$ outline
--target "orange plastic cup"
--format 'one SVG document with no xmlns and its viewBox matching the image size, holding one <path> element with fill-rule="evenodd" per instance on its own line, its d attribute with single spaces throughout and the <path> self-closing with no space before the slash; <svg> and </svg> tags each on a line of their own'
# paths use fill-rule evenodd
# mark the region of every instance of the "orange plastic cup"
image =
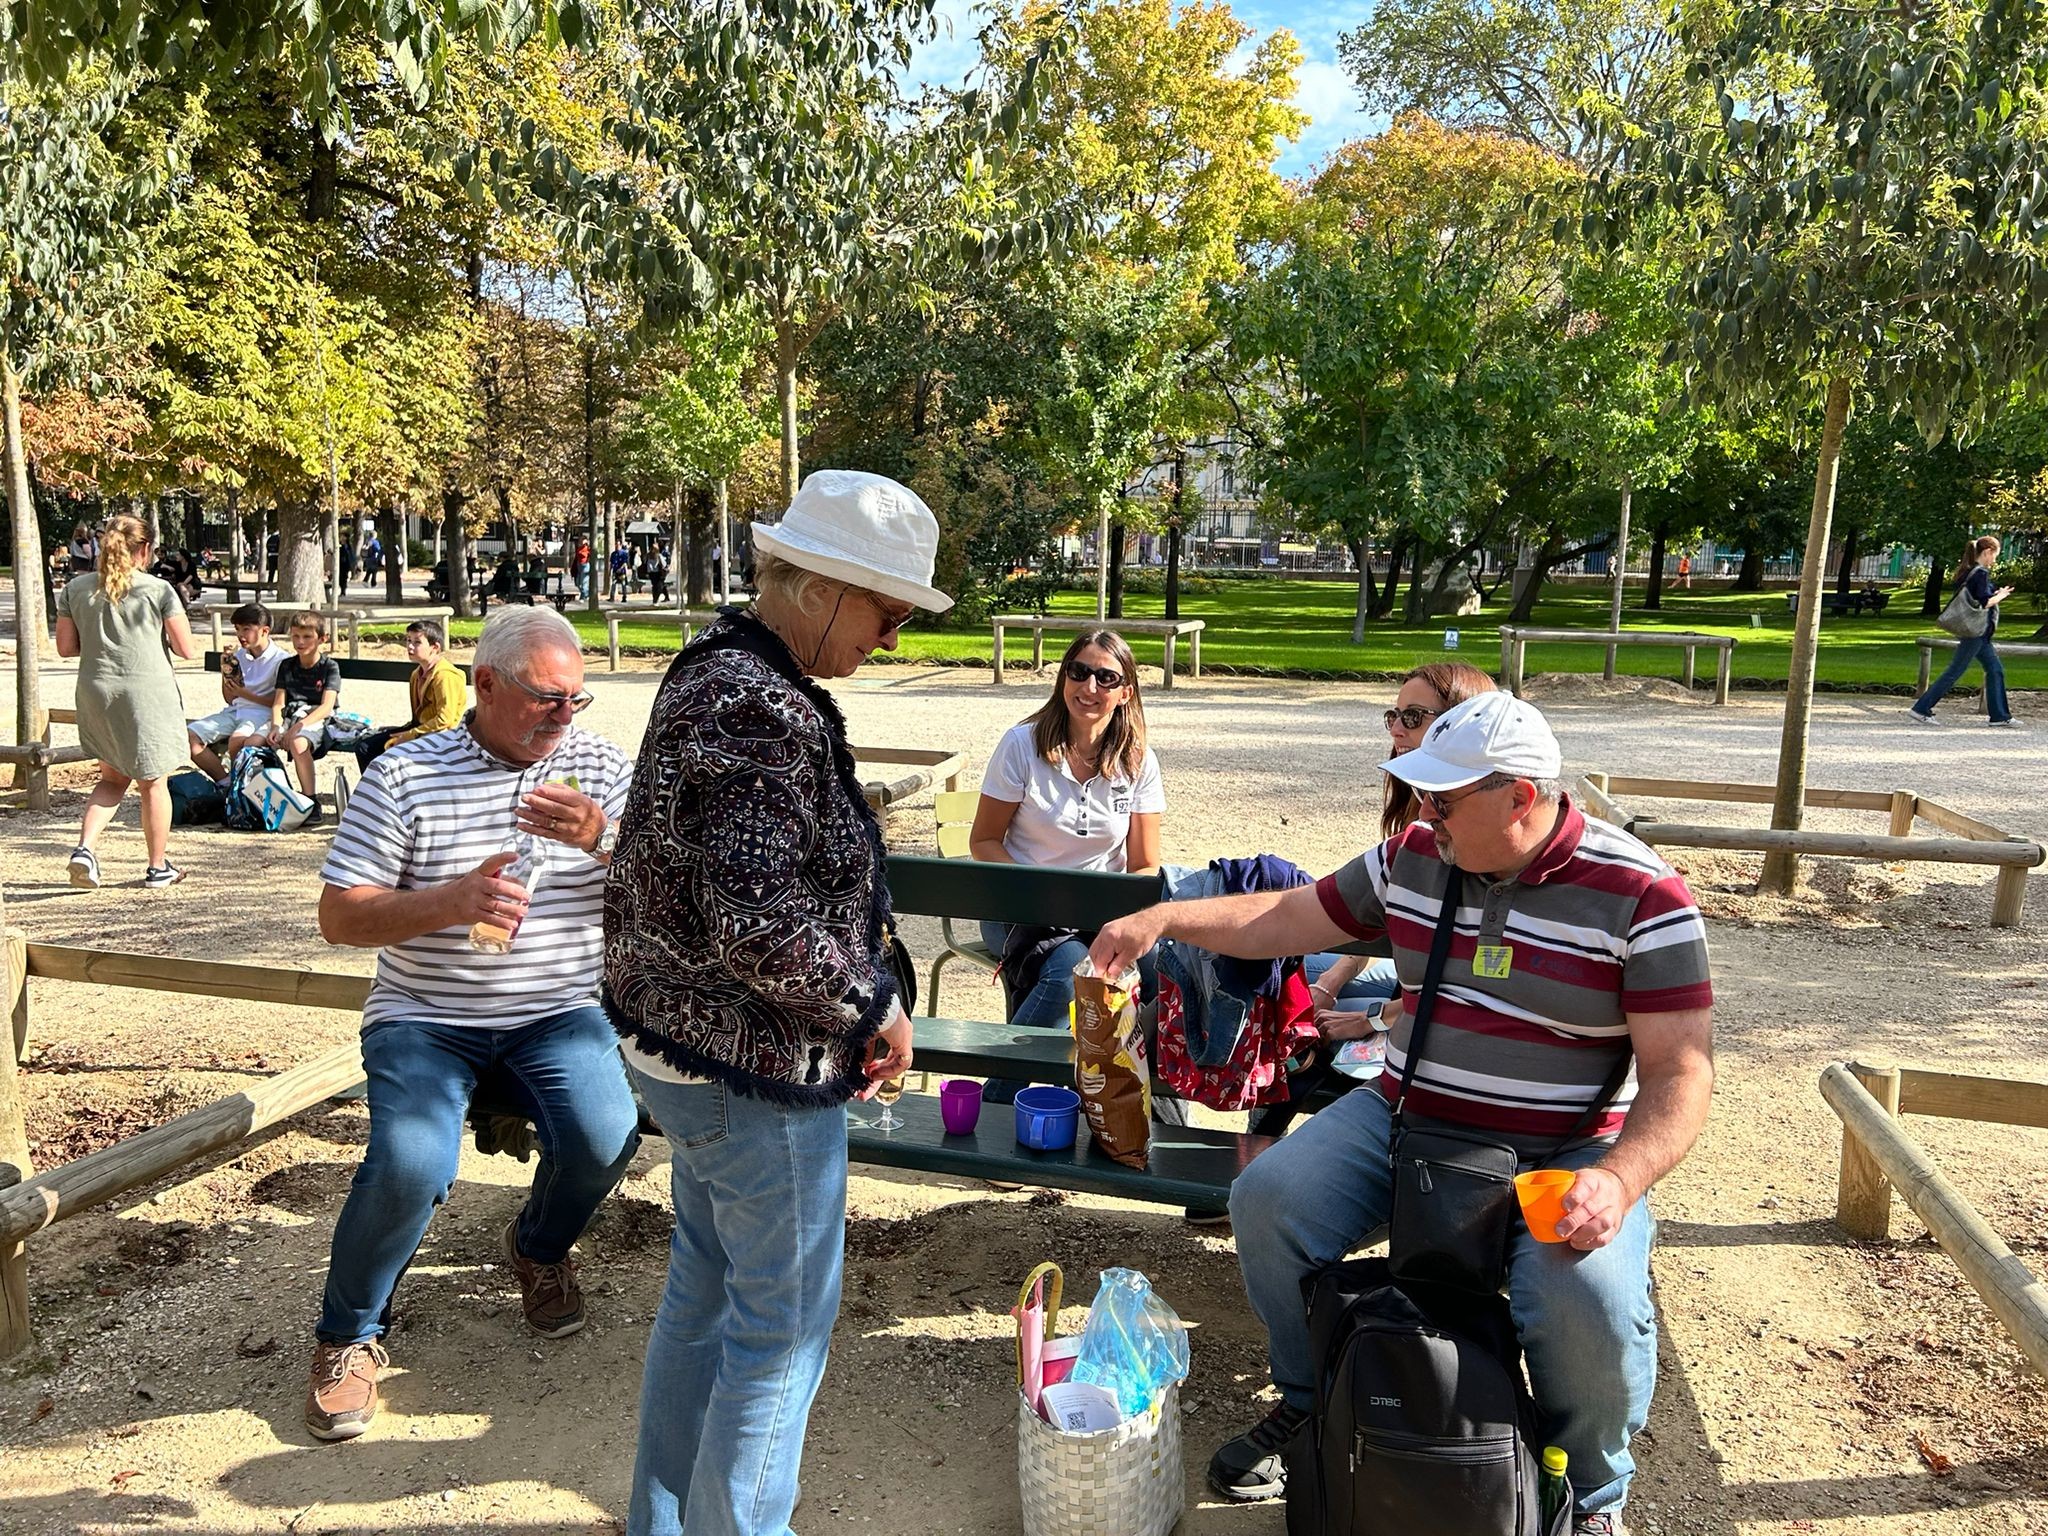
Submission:
<svg viewBox="0 0 2048 1536">
<path fill-rule="evenodd" d="M 1556 1227 L 1566 1214 L 1561 1199 L 1576 1180 L 1576 1171 L 1567 1169 L 1538 1169 L 1516 1175 L 1515 1186 L 1529 1232 L 1539 1241 L 1556 1243 L 1566 1240 L 1557 1234 Z"/>
</svg>

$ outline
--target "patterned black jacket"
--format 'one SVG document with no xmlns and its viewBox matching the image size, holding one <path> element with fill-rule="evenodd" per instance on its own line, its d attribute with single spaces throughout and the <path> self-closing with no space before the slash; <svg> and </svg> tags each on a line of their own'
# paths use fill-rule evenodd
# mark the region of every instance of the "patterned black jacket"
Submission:
<svg viewBox="0 0 2048 1536">
<path fill-rule="evenodd" d="M 897 1007 L 898 987 L 884 950 L 888 905 L 879 822 L 860 790 L 842 716 L 827 692 L 805 677 L 782 640 L 752 616 L 730 611 L 678 655 L 658 691 L 622 820 L 605 899 L 605 1006 L 619 1035 L 689 1074 L 715 1079 L 743 1093 L 790 1104 L 840 1104 L 863 1089 L 866 1046 Z"/>
</svg>

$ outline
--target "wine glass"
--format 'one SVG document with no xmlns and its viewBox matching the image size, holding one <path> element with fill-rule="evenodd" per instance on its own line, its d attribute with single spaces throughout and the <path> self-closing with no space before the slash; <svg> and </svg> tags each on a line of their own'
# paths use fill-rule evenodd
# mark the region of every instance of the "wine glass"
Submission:
<svg viewBox="0 0 2048 1536">
<path fill-rule="evenodd" d="M 904 1126 L 907 1122 L 896 1116 L 893 1107 L 902 1094 L 905 1084 L 904 1076 L 881 1080 L 877 1086 L 875 1100 L 883 1106 L 882 1113 L 870 1123 L 872 1128 L 888 1133 Z"/>
</svg>

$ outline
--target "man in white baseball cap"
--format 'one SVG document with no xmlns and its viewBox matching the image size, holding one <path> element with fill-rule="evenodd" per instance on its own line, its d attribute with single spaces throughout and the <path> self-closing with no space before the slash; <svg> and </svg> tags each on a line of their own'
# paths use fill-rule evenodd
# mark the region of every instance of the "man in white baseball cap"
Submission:
<svg viewBox="0 0 2048 1536">
<path fill-rule="evenodd" d="M 1380 1081 L 1347 1094 L 1260 1154 L 1236 1180 L 1229 1204 L 1246 1291 L 1268 1334 L 1270 1372 L 1283 1401 L 1257 1426 L 1221 1446 L 1209 1464 L 1210 1485 L 1229 1500 L 1273 1499 L 1286 1491 L 1288 1445 L 1311 1432 L 1318 1385 L 1302 1300 L 1302 1281 L 1385 1228 L 1393 1208 L 1390 1151 L 1396 1128 L 1455 1131 L 1465 1144 L 1491 1143 L 1504 1164 L 1572 1170 L 1562 1212 L 1530 1226 L 1502 1189 L 1491 1232 L 1464 1248 L 1507 1257 L 1504 1275 L 1546 1440 L 1566 1450 L 1574 1492 L 1574 1536 L 1615 1536 L 1635 1467 L 1629 1444 L 1646 1419 L 1657 1372 L 1648 1190 L 1688 1152 L 1706 1117 L 1712 1086 L 1711 988 L 1703 922 L 1685 882 L 1647 846 L 1607 823 L 1585 818 L 1562 789 L 1560 747 L 1540 711 L 1506 693 L 1482 693 L 1443 713 L 1416 748 L 1381 765 L 1418 791 L 1420 819 L 1310 887 L 1156 906 L 1102 928 L 1089 958 L 1114 973 L 1165 937 L 1234 956 L 1263 959 L 1321 951 L 1352 940 L 1388 940 L 1403 987 Z M 1403 1477 L 1396 1463 L 1355 1466 L 1359 1479 Z"/>
</svg>

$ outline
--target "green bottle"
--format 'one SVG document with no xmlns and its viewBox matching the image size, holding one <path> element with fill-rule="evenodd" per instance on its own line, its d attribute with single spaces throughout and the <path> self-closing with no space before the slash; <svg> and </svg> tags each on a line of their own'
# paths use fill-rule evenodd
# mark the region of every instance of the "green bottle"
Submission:
<svg viewBox="0 0 2048 1536">
<path fill-rule="evenodd" d="M 1545 1536 L 1560 1528 L 1561 1511 L 1564 1529 L 1569 1527 L 1572 1499 L 1572 1489 L 1567 1475 L 1568 1455 L 1562 1448 L 1552 1445 L 1542 1449 L 1539 1493 L 1541 1516 L 1540 1532 Z"/>
</svg>

